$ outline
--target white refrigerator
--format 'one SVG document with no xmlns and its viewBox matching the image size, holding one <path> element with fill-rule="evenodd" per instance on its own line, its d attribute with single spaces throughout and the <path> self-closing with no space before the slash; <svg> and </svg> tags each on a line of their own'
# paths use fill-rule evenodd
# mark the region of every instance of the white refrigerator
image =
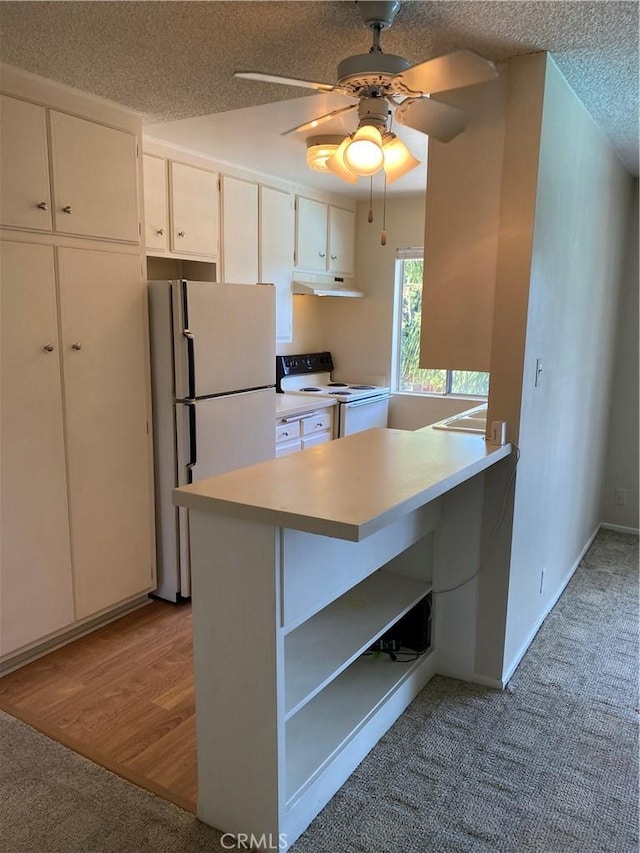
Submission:
<svg viewBox="0 0 640 853">
<path fill-rule="evenodd" d="M 228 284 L 179 280 L 149 282 L 149 302 L 153 411 L 154 462 L 158 587 L 153 595 L 175 602 L 191 596 L 188 511 L 172 505 L 173 488 L 275 457 L 275 287 L 267 285 Z"/>
</svg>

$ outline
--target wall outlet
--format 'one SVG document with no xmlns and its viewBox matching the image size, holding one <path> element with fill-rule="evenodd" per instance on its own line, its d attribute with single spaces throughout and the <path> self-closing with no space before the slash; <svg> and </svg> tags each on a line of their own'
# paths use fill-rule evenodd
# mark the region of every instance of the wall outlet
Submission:
<svg viewBox="0 0 640 853">
<path fill-rule="evenodd" d="M 490 440 L 492 445 L 504 445 L 506 442 L 506 421 L 493 421 L 491 424 Z"/>
<path fill-rule="evenodd" d="M 540 579 L 539 594 L 543 593 L 544 586 L 544 582 L 546 569 L 542 569 L 540 576 Z"/>
<path fill-rule="evenodd" d="M 622 488 L 615 488 L 614 491 L 614 504 L 618 506 L 626 506 L 627 502 L 627 490 Z"/>
<path fill-rule="evenodd" d="M 543 370 L 542 361 L 541 357 L 536 359 L 535 374 L 535 387 L 540 387 L 542 380 L 542 376 Z"/>
</svg>

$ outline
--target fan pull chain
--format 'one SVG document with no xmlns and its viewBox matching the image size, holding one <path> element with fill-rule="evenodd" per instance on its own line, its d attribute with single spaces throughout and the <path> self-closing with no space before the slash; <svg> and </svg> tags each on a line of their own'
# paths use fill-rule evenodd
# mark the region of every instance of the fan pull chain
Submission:
<svg viewBox="0 0 640 853">
<path fill-rule="evenodd" d="M 383 204 L 383 215 L 382 228 L 380 238 L 381 246 L 386 246 L 387 239 L 386 224 L 386 206 L 387 186 L 387 182 L 386 171 L 384 174 L 384 181 Z"/>
<path fill-rule="evenodd" d="M 370 196 L 369 203 L 368 220 L 369 224 L 373 222 L 373 212 L 372 201 L 373 179 L 373 174 L 370 178 Z"/>
</svg>

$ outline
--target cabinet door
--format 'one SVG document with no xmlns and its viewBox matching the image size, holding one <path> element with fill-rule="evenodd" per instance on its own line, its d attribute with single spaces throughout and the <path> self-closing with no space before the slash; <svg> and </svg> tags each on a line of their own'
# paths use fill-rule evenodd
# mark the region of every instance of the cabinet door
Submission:
<svg viewBox="0 0 640 853">
<path fill-rule="evenodd" d="M 81 619 L 152 588 L 151 461 L 148 428 L 149 422 L 146 307 L 146 287 L 141 277 L 140 259 L 137 255 L 66 248 L 57 249 L 60 280 L 62 347 L 65 386 L 71 531 L 77 619 Z"/>
<path fill-rule="evenodd" d="M 292 197 L 289 193 L 261 185 L 260 192 L 260 281 L 274 283 L 276 287 L 276 340 L 280 342 L 292 342 L 292 303 L 291 282 L 293 263 L 294 241 L 294 219 Z"/>
<path fill-rule="evenodd" d="M 0 462 L 2 470 L 1 487 L 0 651 L 4 655 L 73 623 L 74 617 L 65 459 L 53 248 L 45 245 L 4 242 L 0 244 L 2 277 L 1 286 L 1 421 Z"/>
<path fill-rule="evenodd" d="M 169 245 L 168 234 L 168 201 L 167 162 L 161 158 L 145 154 L 143 158 L 144 193 L 145 229 L 145 245 L 147 249 L 166 251 Z"/>
<path fill-rule="evenodd" d="M 355 213 L 338 207 L 329 206 L 329 260 L 328 267 L 331 272 L 353 275 L 355 266 L 354 250 L 355 236 Z"/>
<path fill-rule="evenodd" d="M 0 160 L 0 215 L 3 226 L 20 227 L 50 232 L 52 227 L 47 146 L 45 108 L 3 95 L 0 99 L 0 149 L 2 153 Z"/>
<path fill-rule="evenodd" d="M 218 202 L 218 174 L 181 163 L 171 162 L 171 208 L 172 216 L 171 239 L 171 251 L 177 254 L 202 255 L 210 257 L 217 257 L 219 236 Z"/>
<path fill-rule="evenodd" d="M 223 175 L 222 182 L 223 282 L 231 283 L 255 284 L 259 278 L 258 249 L 258 184 Z"/>
<path fill-rule="evenodd" d="M 296 267 L 321 272 L 326 272 L 327 266 L 327 205 L 321 202 L 298 196 L 296 208 Z"/>
<path fill-rule="evenodd" d="M 54 226 L 57 231 L 76 235 L 99 237 L 134 243 L 140 242 L 138 206 L 137 163 L 137 142 L 134 134 L 51 110 L 50 114 L 54 203 Z"/>
</svg>

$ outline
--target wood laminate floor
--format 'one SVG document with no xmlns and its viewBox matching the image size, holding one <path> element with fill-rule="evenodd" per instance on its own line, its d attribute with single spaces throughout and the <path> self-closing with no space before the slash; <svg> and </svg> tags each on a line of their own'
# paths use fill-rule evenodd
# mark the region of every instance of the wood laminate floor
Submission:
<svg viewBox="0 0 640 853">
<path fill-rule="evenodd" d="M 153 602 L 86 636 L 81 638 L 0 679 L 0 708 L 95 762 L 194 813 L 196 809 L 197 790 L 191 608 L 189 604 L 174 605 L 164 602 Z"/>
</svg>

